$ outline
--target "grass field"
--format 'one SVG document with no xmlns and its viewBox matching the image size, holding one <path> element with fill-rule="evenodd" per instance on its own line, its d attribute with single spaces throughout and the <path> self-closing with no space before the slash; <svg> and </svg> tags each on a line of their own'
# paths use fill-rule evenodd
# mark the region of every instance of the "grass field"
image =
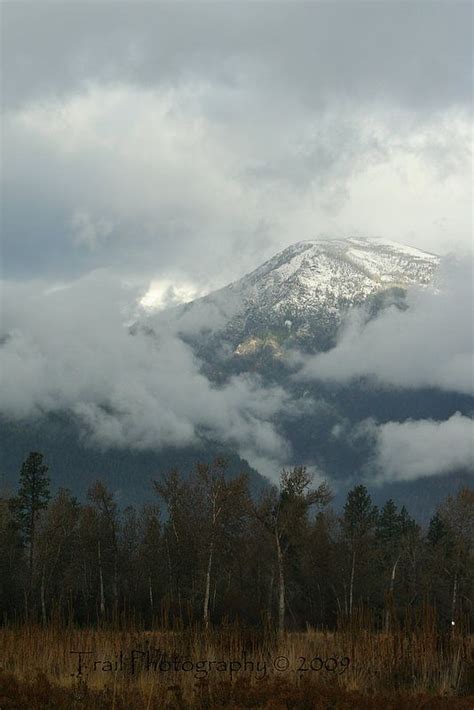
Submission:
<svg viewBox="0 0 474 710">
<path fill-rule="evenodd" d="M 0 630 L 0 709 L 72 708 L 156 709 L 169 708 L 306 708 L 323 709 L 383 708 L 388 709 L 447 708 L 474 710 L 473 639 L 465 634 L 440 635 L 428 623 L 422 629 L 385 634 L 353 629 L 335 632 L 309 631 L 282 635 L 261 634 L 231 626 L 203 632 L 198 629 L 184 631 L 146 632 L 29 626 Z"/>
</svg>

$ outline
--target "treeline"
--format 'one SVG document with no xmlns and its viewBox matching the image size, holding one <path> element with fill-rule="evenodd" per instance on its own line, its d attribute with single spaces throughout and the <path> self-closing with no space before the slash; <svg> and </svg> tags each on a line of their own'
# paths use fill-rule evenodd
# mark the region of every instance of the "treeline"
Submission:
<svg viewBox="0 0 474 710">
<path fill-rule="evenodd" d="M 424 531 L 409 514 L 390 499 L 378 510 L 363 484 L 350 490 L 340 516 L 331 507 L 331 493 L 326 483 L 316 487 L 304 466 L 281 472 L 280 486 L 271 488 L 255 500 L 250 496 L 247 477 L 228 478 L 225 461 L 218 459 L 211 465 L 198 464 L 190 477 L 175 471 L 157 477 L 149 506 L 120 510 L 112 492 L 99 480 L 89 488 L 86 504 L 79 503 L 65 488 L 51 495 L 47 468 L 40 453 L 32 451 L 21 468 L 17 495 L 0 498 L 0 611 L 2 624 L 29 622 L 82 624 L 129 623 L 145 627 L 160 625 L 220 624 L 239 620 L 242 624 L 275 628 L 333 627 L 368 608 L 379 629 L 389 629 L 416 617 L 428 603 L 436 608 L 440 624 L 447 628 L 472 617 L 474 568 L 474 491 L 465 487 L 442 503 Z"/>
</svg>

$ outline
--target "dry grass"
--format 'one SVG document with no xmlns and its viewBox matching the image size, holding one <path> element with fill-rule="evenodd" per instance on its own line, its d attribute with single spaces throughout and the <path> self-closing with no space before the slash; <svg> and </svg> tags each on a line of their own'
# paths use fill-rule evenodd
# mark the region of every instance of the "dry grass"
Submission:
<svg viewBox="0 0 474 710">
<path fill-rule="evenodd" d="M 232 627 L 223 627 L 205 634 L 197 629 L 179 632 L 141 632 L 50 627 L 45 629 L 38 627 L 7 628 L 0 631 L 0 710 L 18 708 L 109 708 L 118 709 L 207 708 L 312 708 L 316 709 L 391 708 L 454 708 L 470 710 L 474 709 L 474 697 L 467 694 L 474 685 L 472 638 L 464 634 L 440 636 L 430 624 L 422 629 L 384 634 L 352 629 L 335 632 L 308 631 L 304 633 L 290 633 L 278 638 Z M 79 674 L 78 655 L 70 651 L 87 651 Z"/>
</svg>

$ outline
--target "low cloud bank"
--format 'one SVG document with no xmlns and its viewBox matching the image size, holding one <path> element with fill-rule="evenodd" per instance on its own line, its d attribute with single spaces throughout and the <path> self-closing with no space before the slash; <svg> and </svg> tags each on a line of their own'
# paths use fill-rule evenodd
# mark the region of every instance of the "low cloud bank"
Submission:
<svg viewBox="0 0 474 710">
<path fill-rule="evenodd" d="M 379 471 L 378 476 L 379 482 L 394 481 L 410 481 L 423 477 L 441 475 L 456 470 L 474 470 L 474 420 L 462 415 L 458 412 L 447 420 L 439 422 L 430 420 L 413 421 L 409 420 L 403 423 L 391 422 L 381 425 L 377 429 L 377 446 L 376 463 Z"/>
<path fill-rule="evenodd" d="M 407 298 L 408 310 L 402 311 L 393 306 L 383 311 L 374 320 L 367 320 L 365 309 L 357 309 L 349 318 L 336 347 L 326 353 L 300 358 L 301 368 L 295 378 L 305 380 L 328 380 L 338 382 L 348 382 L 359 377 L 371 377 L 379 382 L 398 387 L 432 387 L 474 395 L 474 369 L 472 311 L 473 293 L 473 258 L 465 257 L 458 260 L 446 260 L 440 269 L 438 289 L 410 289 Z"/>
<path fill-rule="evenodd" d="M 3 283 L 4 311 L 0 336 L 0 368 L 3 374 L 1 383 L 0 413 L 6 417 L 21 419 L 53 411 L 70 411 L 76 416 L 90 439 L 102 446 L 121 446 L 135 448 L 158 448 L 169 445 L 182 446 L 195 443 L 201 438 L 214 438 L 231 446 L 251 461 L 266 461 L 269 469 L 288 455 L 288 446 L 272 424 L 276 414 L 289 406 L 289 397 L 281 387 L 263 388 L 258 377 L 247 375 L 232 378 L 224 387 L 215 387 L 200 372 L 200 362 L 165 322 L 155 337 L 140 331 L 131 336 L 125 323 L 132 321 L 134 314 L 126 305 L 136 302 L 138 295 L 131 287 L 125 288 L 105 271 L 99 271 L 66 286 L 50 289 L 41 283 Z"/>
<path fill-rule="evenodd" d="M 98 270 L 74 282 L 53 286 L 44 282 L 2 282 L 3 310 L 0 331 L 0 415 L 20 420 L 56 411 L 72 412 L 88 439 L 101 447 L 158 448 L 171 445 L 185 446 L 208 440 L 218 440 L 235 450 L 263 473 L 272 477 L 294 457 L 276 422 L 292 413 L 302 416 L 302 404 L 281 386 L 265 386 L 257 375 L 245 374 L 233 377 L 219 388 L 202 375 L 201 362 L 181 339 L 179 333 L 194 333 L 201 328 L 214 328 L 224 319 L 226 314 L 202 301 L 176 318 L 171 310 L 143 320 L 147 327 L 130 331 L 129 324 L 136 322 L 143 290 L 123 282 L 106 270 Z M 445 264 L 436 290 L 412 290 L 408 295 L 408 311 L 390 308 L 369 322 L 363 309 L 354 312 L 335 349 L 316 356 L 299 356 L 300 369 L 295 378 L 347 382 L 362 375 L 392 386 L 415 388 L 429 386 L 469 394 L 473 392 L 471 304 L 473 268 L 464 260 Z M 367 424 L 373 437 L 378 480 L 409 480 L 474 466 L 472 444 L 473 420 L 458 413 L 442 423 L 429 420 Z M 306 403 L 308 417 L 314 415 L 317 402 Z"/>
</svg>

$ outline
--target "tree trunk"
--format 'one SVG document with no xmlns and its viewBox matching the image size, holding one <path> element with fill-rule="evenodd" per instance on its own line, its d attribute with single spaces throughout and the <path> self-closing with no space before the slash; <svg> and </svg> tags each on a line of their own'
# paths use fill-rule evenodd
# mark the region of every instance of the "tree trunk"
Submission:
<svg viewBox="0 0 474 710">
<path fill-rule="evenodd" d="M 283 555 L 279 538 L 278 529 L 275 529 L 275 537 L 277 554 L 278 568 L 278 633 L 284 633 L 285 608 L 285 583 L 284 574 Z"/>
<path fill-rule="evenodd" d="M 208 563 L 206 577 L 205 594 L 204 598 L 203 615 L 203 619 L 206 630 L 209 625 L 209 608 L 210 586 L 211 573 L 213 553 L 214 542 L 211 540 L 209 551 Z"/>
<path fill-rule="evenodd" d="M 113 585 L 112 589 L 114 605 L 114 616 L 116 621 L 118 610 L 118 559 L 118 555 L 117 550 L 114 550 L 114 562 L 113 581 Z"/>
<path fill-rule="evenodd" d="M 339 597 L 336 590 L 335 586 L 331 583 L 331 587 L 333 591 L 339 613 L 341 616 L 342 614 L 342 609 Z M 346 616 L 347 614 L 347 604 L 346 593 L 344 597 L 345 610 Z"/>
<path fill-rule="evenodd" d="M 29 620 L 29 612 L 28 597 L 28 593 L 26 589 L 24 589 L 24 593 L 25 613 L 25 623 L 27 624 Z"/>
<path fill-rule="evenodd" d="M 319 595 L 320 606 L 321 622 L 324 627 L 325 618 L 324 607 L 323 601 L 323 597 L 321 589 L 319 582 L 317 582 L 317 586 Z"/>
<path fill-rule="evenodd" d="M 111 517 L 111 525 L 113 548 L 114 557 L 113 562 L 113 578 L 112 589 L 114 609 L 114 614 L 115 620 L 117 619 L 119 602 L 119 595 L 118 572 L 118 550 L 117 535 L 115 521 L 113 517 Z"/>
<path fill-rule="evenodd" d="M 452 598 L 451 613 L 451 625 L 452 631 L 454 634 L 455 624 L 456 605 L 457 599 L 457 593 L 458 577 L 456 572 L 454 577 L 453 590 Z"/>
<path fill-rule="evenodd" d="M 390 607 L 393 603 L 393 596 L 396 573 L 397 568 L 400 557 L 399 555 L 395 561 L 392 569 L 390 581 L 389 592 L 387 602 L 387 608 L 385 614 L 385 630 L 388 634 L 390 626 Z"/>
<path fill-rule="evenodd" d="M 356 558 L 355 547 L 353 550 L 352 560 L 351 575 L 350 579 L 349 602 L 349 616 L 352 617 L 353 601 L 353 589 L 354 585 L 355 565 Z"/>
<path fill-rule="evenodd" d="M 272 571 L 270 579 L 268 595 L 268 604 L 267 617 L 269 621 L 271 620 L 272 616 L 273 596 L 274 576 L 274 568 L 272 568 Z"/>
<path fill-rule="evenodd" d="M 150 605 L 152 613 L 153 614 L 154 609 L 154 605 L 153 592 L 151 576 L 149 576 L 149 595 Z"/>
<path fill-rule="evenodd" d="M 43 564 L 41 580 L 40 592 L 41 602 L 42 618 L 42 622 L 43 626 L 46 626 L 47 620 L 46 615 L 45 592 L 45 568 Z"/>
<path fill-rule="evenodd" d="M 98 558 L 99 572 L 100 594 L 100 611 L 101 617 L 105 617 L 105 600 L 104 587 L 103 576 L 102 563 L 101 550 L 100 539 L 98 542 Z"/>
<path fill-rule="evenodd" d="M 165 538 L 167 554 L 168 569 L 169 585 L 169 592 L 170 602 L 172 606 L 174 602 L 173 579 L 172 568 L 170 552 L 167 536 Z"/>
<path fill-rule="evenodd" d="M 34 551 L 35 535 L 35 513 L 33 507 L 30 516 L 30 535 L 29 558 L 29 594 L 31 595 L 32 590 L 33 578 Z"/>
</svg>

